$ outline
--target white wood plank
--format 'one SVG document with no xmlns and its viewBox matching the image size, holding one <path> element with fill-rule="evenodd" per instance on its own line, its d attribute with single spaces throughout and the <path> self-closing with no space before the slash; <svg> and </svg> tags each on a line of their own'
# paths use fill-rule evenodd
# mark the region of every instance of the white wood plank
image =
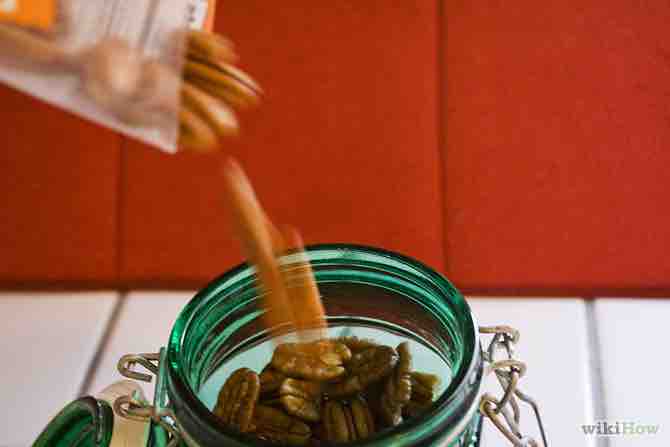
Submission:
<svg viewBox="0 0 670 447">
<path fill-rule="evenodd" d="M 0 293 L 0 355 L 2 367 L 2 380 L 0 384 L 0 446 L 30 445 L 52 417 L 67 403 L 77 397 L 118 300 L 118 294 L 113 292 L 93 293 Z"/>
<path fill-rule="evenodd" d="M 594 440 L 585 436 L 580 426 L 593 418 L 592 394 L 585 308 L 584 301 L 573 299 L 550 299 L 536 298 L 522 299 L 500 298 L 469 298 L 469 302 L 480 325 L 492 325 L 503 324 L 512 326 L 520 331 L 521 337 L 516 349 L 517 358 L 527 363 L 528 371 L 521 383 L 521 389 L 536 399 L 540 405 L 549 444 L 554 446 L 586 447 L 595 445 Z M 486 421 L 483 432 L 482 447 L 497 447 L 510 445 L 503 436 L 497 432 L 490 422 Z M 521 420 L 523 433 L 534 436 L 540 441 L 533 414 L 529 407 L 523 405 Z M 499 384 L 491 375 L 486 381 L 486 390 L 497 396 L 501 396 Z"/>
<path fill-rule="evenodd" d="M 595 300 L 595 311 L 602 368 L 605 415 L 608 423 L 629 422 L 645 425 L 660 425 L 657 435 L 617 435 L 609 437 L 609 447 L 637 446 L 662 447 L 670 445 L 670 416 L 668 416 L 668 403 L 670 399 L 667 376 L 670 365 L 666 341 L 668 326 L 670 319 L 670 300 L 649 300 L 616 298 Z"/>
<path fill-rule="evenodd" d="M 127 295 L 123 300 L 120 311 L 99 359 L 95 369 L 91 383 L 87 392 L 91 394 L 96 394 L 110 384 L 124 378 L 117 371 L 117 363 L 121 356 L 131 353 L 142 353 L 157 352 L 161 347 L 166 346 L 172 326 L 183 306 L 194 296 L 196 292 L 135 292 Z M 142 387 L 147 397 L 152 398 L 154 382 L 150 383 L 142 383 Z"/>
</svg>

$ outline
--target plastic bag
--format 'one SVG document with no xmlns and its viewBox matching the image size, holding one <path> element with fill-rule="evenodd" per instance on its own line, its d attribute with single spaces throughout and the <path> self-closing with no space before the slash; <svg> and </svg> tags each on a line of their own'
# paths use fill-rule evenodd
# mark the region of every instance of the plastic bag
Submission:
<svg viewBox="0 0 670 447">
<path fill-rule="evenodd" d="M 176 150 L 179 127 L 178 120 L 184 30 L 189 27 L 202 27 L 207 17 L 208 0 L 0 0 L 0 81 L 71 112 L 172 152 Z M 26 12 L 36 13 L 32 19 Z"/>
</svg>

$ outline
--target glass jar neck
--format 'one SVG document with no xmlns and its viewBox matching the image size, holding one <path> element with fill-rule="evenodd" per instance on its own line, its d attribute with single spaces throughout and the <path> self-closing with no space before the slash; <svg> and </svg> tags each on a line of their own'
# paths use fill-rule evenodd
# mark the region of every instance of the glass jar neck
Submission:
<svg viewBox="0 0 670 447">
<path fill-rule="evenodd" d="M 401 322 L 423 317 L 433 326 L 429 329 L 415 327 L 447 359 L 454 374 L 448 387 L 424 415 L 358 444 L 367 446 L 408 445 L 446 445 L 467 435 L 477 412 L 477 399 L 481 384 L 482 368 L 477 331 L 469 307 L 460 293 L 442 276 L 418 262 L 400 255 L 373 248 L 347 245 L 308 246 L 307 253 L 320 289 L 335 284 L 352 284 L 369 286 L 398 295 L 400 301 L 380 307 L 402 306 Z M 259 440 L 226 430 L 197 395 L 204 381 L 222 361 L 221 353 L 233 348 L 234 340 L 248 339 L 254 331 L 261 312 L 253 301 L 258 299 L 253 268 L 242 265 L 215 280 L 193 298 L 181 313 L 171 333 L 167 356 L 167 393 L 179 424 L 195 444 L 204 447 L 220 445 L 235 446 L 257 445 Z M 394 312 L 370 306 L 365 312 L 385 311 L 382 318 L 393 318 Z M 284 265 L 290 267 L 292 260 L 290 253 L 282 259 Z"/>
</svg>

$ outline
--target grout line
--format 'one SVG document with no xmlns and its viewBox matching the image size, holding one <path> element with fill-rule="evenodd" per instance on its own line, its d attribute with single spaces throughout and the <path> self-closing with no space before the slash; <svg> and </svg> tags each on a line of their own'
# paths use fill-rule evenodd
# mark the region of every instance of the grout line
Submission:
<svg viewBox="0 0 670 447">
<path fill-rule="evenodd" d="M 121 135 L 119 135 L 119 169 L 117 177 L 118 184 L 117 185 L 116 212 L 116 250 L 115 277 L 117 281 L 121 281 L 123 275 L 124 259 L 125 253 L 124 246 L 125 242 L 124 225 L 125 208 L 126 204 L 125 195 L 125 186 L 127 179 L 127 140 Z"/>
<path fill-rule="evenodd" d="M 89 390 L 99 366 L 101 358 L 109 344 L 111 339 L 111 336 L 119 320 L 122 310 L 125 305 L 127 299 L 125 293 L 121 293 L 119 299 L 109 318 L 107 324 L 98 344 L 95 354 L 90 362 L 83 380 L 79 389 L 78 396 L 84 396 L 90 394 Z"/>
<path fill-rule="evenodd" d="M 599 327 L 595 310 L 595 300 L 585 300 L 587 346 L 589 355 L 588 362 L 591 384 L 591 398 L 593 406 L 593 421 L 585 421 L 585 423 L 593 423 L 599 421 L 606 420 L 607 416 L 606 405 L 606 396 L 604 384 L 604 375 L 602 358 L 601 343 L 599 336 Z M 610 447 L 610 441 L 608 437 L 597 437 L 595 440 L 595 447 Z"/>
<path fill-rule="evenodd" d="M 447 141 L 447 123 L 446 119 L 447 101 L 447 70 L 445 61 L 446 57 L 446 2 L 441 1 L 437 1 L 437 18 L 438 22 L 436 31 L 437 37 L 436 52 L 437 80 L 437 103 L 436 112 L 437 116 L 436 120 L 437 124 L 437 143 L 438 159 L 440 163 L 439 177 L 440 201 L 442 213 L 441 232 L 443 259 L 443 264 L 444 274 L 449 274 L 448 232 L 447 215 L 448 208 L 447 203 L 447 149 L 446 145 Z"/>
</svg>

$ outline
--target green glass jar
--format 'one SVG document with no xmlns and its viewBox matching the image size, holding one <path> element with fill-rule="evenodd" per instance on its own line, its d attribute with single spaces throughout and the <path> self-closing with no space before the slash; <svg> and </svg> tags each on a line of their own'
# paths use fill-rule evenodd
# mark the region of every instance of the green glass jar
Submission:
<svg viewBox="0 0 670 447">
<path fill-rule="evenodd" d="M 69 447 L 73 446 L 84 447 L 91 447 L 108 446 L 112 438 L 114 417 L 111 407 L 103 401 L 87 396 L 71 403 L 64 407 L 34 443 L 33 447 Z"/>
<path fill-rule="evenodd" d="M 430 410 L 423 415 L 357 444 L 369 446 L 416 446 L 420 445 L 475 446 L 479 420 L 478 399 L 482 378 L 482 365 L 477 327 L 468 305 L 460 293 L 441 275 L 414 260 L 378 249 L 346 245 L 310 246 L 307 251 L 326 310 L 330 335 L 353 334 L 393 340 L 406 339 L 411 342 L 415 359 L 414 369 L 438 373 L 443 380 L 443 391 Z M 194 297 L 181 312 L 171 333 L 161 373 L 165 376 L 156 394 L 172 411 L 180 433 L 188 445 L 202 447 L 259 445 L 259 440 L 226 429 L 211 412 L 219 386 L 227 375 L 242 364 L 259 371 L 270 359 L 269 333 L 262 324 L 253 268 L 241 266 L 219 277 Z M 290 272 L 292 262 L 299 261 L 288 254 L 282 261 Z"/>
<path fill-rule="evenodd" d="M 477 325 L 465 299 L 444 277 L 415 260 L 379 249 L 352 245 L 318 245 L 306 249 L 326 309 L 329 336 L 352 335 L 376 338 L 382 343 L 394 346 L 401 341 L 409 341 L 413 354 L 413 370 L 435 373 L 442 378 L 441 393 L 425 413 L 355 444 L 359 446 L 415 446 L 470 447 L 478 445 L 478 434 L 481 423 L 479 403 L 482 382 L 483 364 Z M 227 429 L 211 412 L 220 386 L 233 370 L 245 365 L 259 372 L 270 359 L 273 346 L 270 332 L 263 326 L 254 269 L 244 264 L 214 280 L 194 297 L 180 313 L 172 329 L 167 346 L 162 349 L 157 364 L 143 362 L 157 374 L 155 398 L 152 406 L 141 408 L 142 403 L 129 401 L 114 406 L 116 411 L 127 416 L 146 414 L 149 407 L 152 421 L 140 445 L 150 447 L 185 445 L 192 447 L 239 447 L 265 444 L 256 438 Z M 291 274 L 300 258 L 292 253 L 282 257 L 282 266 Z M 143 357 L 130 355 L 124 362 L 129 365 Z M 130 367 L 126 375 L 133 376 Z"/>
</svg>

